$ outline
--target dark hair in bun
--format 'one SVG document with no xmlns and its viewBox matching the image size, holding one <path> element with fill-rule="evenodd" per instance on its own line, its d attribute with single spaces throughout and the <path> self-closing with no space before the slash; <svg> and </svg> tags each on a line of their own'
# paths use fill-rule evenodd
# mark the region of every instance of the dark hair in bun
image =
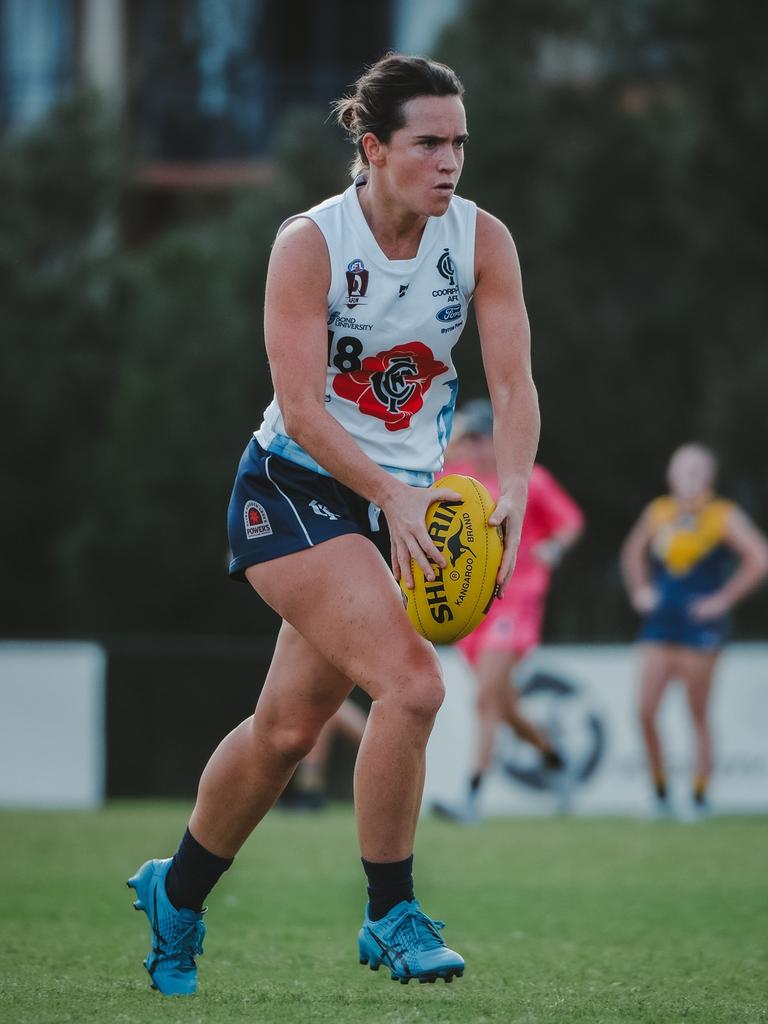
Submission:
<svg viewBox="0 0 768 1024">
<path fill-rule="evenodd" d="M 333 102 L 332 107 L 337 120 L 357 149 L 357 155 L 351 169 L 353 177 L 369 165 L 360 140 L 370 131 L 383 143 L 387 143 L 393 132 L 404 126 L 403 105 L 411 99 L 423 96 L 444 96 L 455 95 L 463 100 L 464 88 L 455 72 L 446 65 L 424 57 L 406 55 L 390 52 L 365 71 L 355 82 L 353 92 Z"/>
</svg>

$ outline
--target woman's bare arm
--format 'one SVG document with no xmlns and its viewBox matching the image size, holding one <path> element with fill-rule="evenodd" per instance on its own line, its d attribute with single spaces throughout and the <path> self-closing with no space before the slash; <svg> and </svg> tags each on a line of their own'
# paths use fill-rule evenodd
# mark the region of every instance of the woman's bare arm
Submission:
<svg viewBox="0 0 768 1024">
<path fill-rule="evenodd" d="M 765 536 L 752 522 L 740 507 L 732 506 L 726 525 L 726 543 L 741 557 L 738 568 L 720 590 L 691 604 L 692 615 L 701 621 L 719 617 L 727 612 L 761 584 L 768 574 L 768 541 Z"/>
<path fill-rule="evenodd" d="M 620 554 L 620 563 L 623 577 L 630 601 L 634 609 L 640 614 L 646 614 L 654 608 L 658 599 L 655 589 L 650 582 L 647 551 L 651 538 L 650 514 L 647 508 L 642 514 L 630 531 L 622 546 Z"/>
<path fill-rule="evenodd" d="M 494 217 L 479 209 L 477 216 L 475 306 L 486 378 L 494 412 L 494 445 L 500 489 L 498 506 L 488 521 L 493 525 L 503 525 L 505 533 L 505 552 L 497 580 L 502 596 L 513 569 L 524 516 L 528 484 L 538 444 L 540 420 L 537 394 L 531 374 L 529 322 L 523 296 L 520 268 L 514 243 L 507 228 Z"/>
</svg>

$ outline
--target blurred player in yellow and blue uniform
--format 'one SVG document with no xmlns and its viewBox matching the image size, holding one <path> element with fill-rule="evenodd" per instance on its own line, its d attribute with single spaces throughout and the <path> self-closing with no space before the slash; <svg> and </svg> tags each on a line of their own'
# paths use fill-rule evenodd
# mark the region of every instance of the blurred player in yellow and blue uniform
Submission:
<svg viewBox="0 0 768 1024">
<path fill-rule="evenodd" d="M 630 533 L 622 549 L 622 565 L 632 606 L 645 617 L 639 638 L 643 645 L 640 697 L 640 718 L 657 800 L 657 809 L 662 815 L 670 812 L 667 784 L 659 736 L 656 727 L 656 713 L 667 686 L 673 679 L 684 682 L 696 737 L 695 776 L 693 786 L 694 808 L 705 811 L 707 786 L 712 769 L 712 742 L 706 714 L 717 657 L 730 632 L 729 611 L 759 584 L 768 572 L 768 542 L 737 505 L 714 494 L 717 463 L 710 449 L 691 443 L 673 452 L 667 475 L 670 493 L 651 501 Z"/>
</svg>

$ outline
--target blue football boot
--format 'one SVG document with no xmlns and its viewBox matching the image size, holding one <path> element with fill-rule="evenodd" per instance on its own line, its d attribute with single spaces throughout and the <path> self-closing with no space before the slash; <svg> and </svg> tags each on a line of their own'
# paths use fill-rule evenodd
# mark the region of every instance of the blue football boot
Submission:
<svg viewBox="0 0 768 1024">
<path fill-rule="evenodd" d="M 413 978 L 423 983 L 434 983 L 440 976 L 447 983 L 463 975 L 465 964 L 462 956 L 447 947 L 439 931 L 446 926 L 443 921 L 434 921 L 421 911 L 418 900 L 400 902 L 379 920 L 371 921 L 366 910 L 358 941 L 360 962 L 376 972 L 382 964 L 390 969 L 391 979 L 406 984 Z"/>
<path fill-rule="evenodd" d="M 169 996 L 195 994 L 197 982 L 197 968 L 195 957 L 203 953 L 203 940 L 206 930 L 202 920 L 203 914 L 189 909 L 176 909 L 166 895 L 165 879 L 173 860 L 169 859 L 147 861 L 126 884 L 136 891 L 137 897 L 133 905 L 136 910 L 142 910 L 147 914 L 153 934 L 152 949 L 143 963 L 150 975 L 152 987 Z"/>
</svg>

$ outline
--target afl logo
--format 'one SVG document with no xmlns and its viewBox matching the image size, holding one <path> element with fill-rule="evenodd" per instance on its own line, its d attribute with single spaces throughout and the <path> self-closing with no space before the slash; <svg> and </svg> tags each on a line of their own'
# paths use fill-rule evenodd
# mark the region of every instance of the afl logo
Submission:
<svg viewBox="0 0 768 1024">
<path fill-rule="evenodd" d="M 440 275 L 449 282 L 450 285 L 455 286 L 455 266 L 448 248 L 445 248 L 439 258 L 437 264 L 437 269 Z"/>
<path fill-rule="evenodd" d="M 351 309 L 358 305 L 367 301 L 365 298 L 367 292 L 369 277 L 369 272 L 365 269 L 363 261 L 357 257 L 348 264 L 346 275 L 348 296 L 346 306 Z"/>
<path fill-rule="evenodd" d="M 435 315 L 436 319 L 443 323 L 451 323 L 459 319 L 462 315 L 462 309 L 461 305 L 457 303 L 441 308 Z"/>
</svg>

